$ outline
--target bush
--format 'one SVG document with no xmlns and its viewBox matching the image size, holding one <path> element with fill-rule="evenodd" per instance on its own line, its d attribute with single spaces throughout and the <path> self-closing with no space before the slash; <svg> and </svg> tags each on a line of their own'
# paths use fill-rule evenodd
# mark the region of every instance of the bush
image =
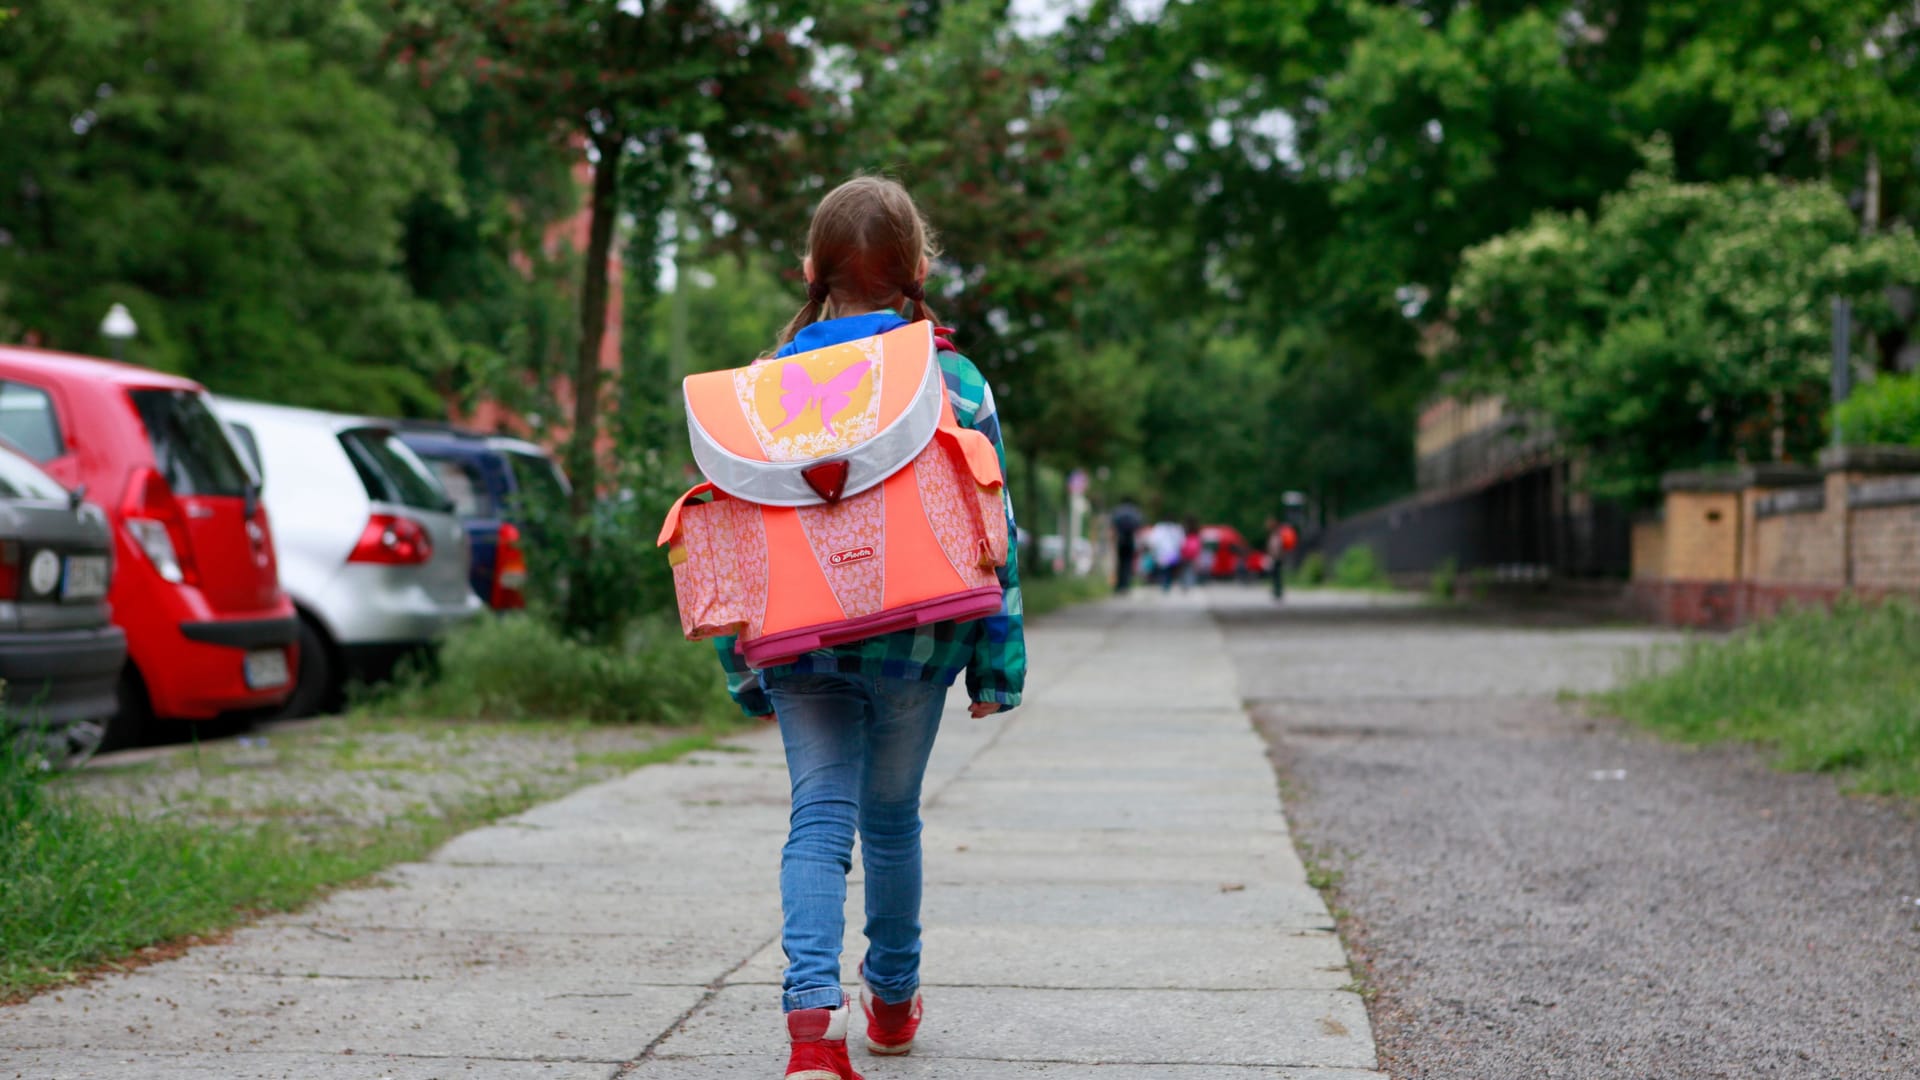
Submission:
<svg viewBox="0 0 1920 1080">
<path fill-rule="evenodd" d="M 1369 545 L 1358 544 L 1344 550 L 1333 568 L 1332 581 L 1337 587 L 1353 589 L 1376 589 L 1388 587 L 1389 581 L 1377 555 Z"/>
<path fill-rule="evenodd" d="M 1855 389 L 1851 396 L 1835 408 L 1833 420 L 1844 444 L 1852 446 L 1885 444 L 1892 445 L 1920 446 L 1920 374 L 1884 375 Z"/>
<path fill-rule="evenodd" d="M 1429 582 L 1429 592 L 1436 600 L 1447 601 L 1453 598 L 1458 579 L 1458 560 L 1452 556 L 1448 556 L 1435 567 Z"/>
<path fill-rule="evenodd" d="M 580 719 L 599 722 L 656 723 L 680 726 L 722 721 L 732 713 L 721 671 L 709 644 L 685 642 L 677 624 L 659 616 L 637 620 L 626 629 L 618 645 L 603 645 L 569 637 L 547 621 L 531 615 L 513 614 L 479 621 L 453 634 L 441 649 L 434 677 L 419 674 L 403 679 L 373 707 L 382 712 L 474 719 Z"/>
<path fill-rule="evenodd" d="M 682 482 L 671 477 L 671 469 L 641 465 L 623 467 L 615 478 L 623 493 L 597 501 L 589 517 L 575 522 L 564 503 L 531 502 L 522 509 L 530 522 L 529 575 L 535 590 L 529 601 L 538 612 L 572 634 L 610 648 L 622 643 L 634 618 L 675 610 L 675 595 L 666 552 L 654 545 L 666 511 L 684 490 Z M 583 545 L 590 545 L 591 557 L 582 558 Z"/>
<path fill-rule="evenodd" d="M 1622 716 L 1684 742 L 1747 741 L 1773 748 L 1779 768 L 1839 772 L 1859 791 L 1920 795 L 1920 607 L 1900 600 L 1872 606 L 1847 601 L 1833 610 L 1799 610 L 1749 628 L 1730 638 L 1691 645 L 1671 671 L 1643 675 L 1600 699 Z"/>
<path fill-rule="evenodd" d="M 1301 586 L 1317 586 L 1325 584 L 1327 580 L 1327 564 L 1323 552 L 1316 551 L 1305 556 L 1291 576 L 1293 582 Z"/>
</svg>

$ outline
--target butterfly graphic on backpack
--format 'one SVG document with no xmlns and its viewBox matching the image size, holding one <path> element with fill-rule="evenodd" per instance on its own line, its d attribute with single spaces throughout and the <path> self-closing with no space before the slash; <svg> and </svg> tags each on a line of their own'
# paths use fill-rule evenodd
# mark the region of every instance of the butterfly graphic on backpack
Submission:
<svg viewBox="0 0 1920 1080">
<path fill-rule="evenodd" d="M 788 415 L 770 431 L 777 433 L 799 419 L 809 407 L 817 407 L 823 429 L 829 436 L 840 437 L 833 425 L 834 418 L 851 403 L 853 395 L 872 366 L 870 361 L 860 361 L 822 382 L 816 383 L 804 367 L 794 363 L 785 364 L 781 373 L 781 405 Z"/>
</svg>

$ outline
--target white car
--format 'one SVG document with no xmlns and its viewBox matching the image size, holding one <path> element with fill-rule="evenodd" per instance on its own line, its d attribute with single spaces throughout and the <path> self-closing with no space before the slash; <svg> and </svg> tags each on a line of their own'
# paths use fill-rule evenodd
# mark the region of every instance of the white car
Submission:
<svg viewBox="0 0 1920 1080">
<path fill-rule="evenodd" d="M 348 681 L 375 681 L 388 677 L 402 658 L 427 653 L 448 630 L 486 610 L 467 582 L 470 558 L 467 534 L 440 482 L 385 421 L 228 399 L 215 405 L 258 472 L 278 551 L 281 583 L 297 607 L 300 623 L 300 660 L 296 688 L 281 715 L 299 717 L 338 707 Z"/>
</svg>

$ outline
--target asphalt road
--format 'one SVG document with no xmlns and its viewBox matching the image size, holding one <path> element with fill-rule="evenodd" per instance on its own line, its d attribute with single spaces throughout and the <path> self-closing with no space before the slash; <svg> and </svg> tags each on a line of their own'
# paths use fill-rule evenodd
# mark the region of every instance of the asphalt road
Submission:
<svg viewBox="0 0 1920 1080">
<path fill-rule="evenodd" d="M 1340 875 L 1334 897 L 1354 960 L 1375 993 L 1371 1008 L 1383 1066 L 1396 1078 L 1920 1077 L 1920 813 L 1912 807 L 1844 795 L 1826 778 L 1776 773 L 1752 750 L 1678 748 L 1586 711 L 1557 692 L 1599 688 L 1617 676 L 1619 657 L 1659 639 L 1652 632 L 1392 607 L 1323 595 L 1297 595 L 1283 608 L 1244 593 L 1220 592 L 1214 604 L 1249 700 L 1286 781 L 1288 812 L 1303 848 Z"/>
</svg>

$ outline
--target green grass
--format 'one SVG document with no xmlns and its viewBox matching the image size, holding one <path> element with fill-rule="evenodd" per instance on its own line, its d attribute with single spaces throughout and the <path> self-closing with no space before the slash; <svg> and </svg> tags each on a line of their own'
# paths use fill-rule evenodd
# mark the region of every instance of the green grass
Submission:
<svg viewBox="0 0 1920 1080">
<path fill-rule="evenodd" d="M 685 642 L 675 621 L 656 618 L 637 621 L 617 648 L 574 640 L 543 619 L 519 614 L 479 620 L 451 637 L 441 649 L 435 673 L 404 678 L 364 707 L 375 714 L 498 720 L 558 719 L 693 726 L 718 723 L 734 715 L 711 644 Z"/>
<path fill-rule="evenodd" d="M 1301 560 L 1298 566 L 1289 577 L 1289 583 L 1304 587 L 1317 587 L 1326 584 L 1328 575 L 1326 559 L 1324 553 L 1316 551 L 1310 553 Z"/>
<path fill-rule="evenodd" d="M 1624 688 L 1598 696 L 1605 708 L 1668 737 L 1691 743 L 1746 742 L 1767 747 L 1779 769 L 1833 773 L 1855 792 L 1920 796 L 1920 607 L 1901 600 L 1872 605 L 1846 602 L 1831 611 L 1799 609 L 1725 639 L 1692 643 L 1671 669 L 1656 673 L 1645 658 Z"/>
<path fill-rule="evenodd" d="M 520 811 L 537 800 L 527 794 L 479 798 L 438 815 L 410 815 L 379 830 L 317 842 L 308 833 L 270 821 L 239 830 L 138 818 L 52 791 L 32 764 L 12 753 L 0 754 L 0 943 L 0 1001 L 70 981 L 88 970 L 132 957 L 147 946 L 217 933 L 264 913 L 295 909 L 332 887 L 359 880 L 393 863 L 419 858 L 450 837 L 499 816 Z"/>
<path fill-rule="evenodd" d="M 1386 590 L 1392 587 L 1378 555 L 1370 545 L 1357 544 L 1346 549 L 1332 567 L 1330 583 L 1337 588 L 1361 590 Z"/>
<path fill-rule="evenodd" d="M 1111 587 L 1102 575 L 1083 576 L 1057 576 L 1039 577 L 1020 583 L 1024 617 L 1038 617 L 1073 605 L 1103 598 L 1111 594 Z"/>
<path fill-rule="evenodd" d="M 335 888 L 356 883 L 395 863 L 419 859 L 455 835 L 607 777 L 713 746 L 717 738 L 742 726 L 737 719 L 663 734 L 658 728 L 596 727 L 581 721 L 522 720 L 500 723 L 378 719 L 354 716 L 264 737 L 271 749 L 212 742 L 141 764 L 50 775 L 0 746 L 0 1002 L 69 982 L 93 970 L 119 968 L 141 961 L 147 949 L 214 935 L 266 913 L 296 909 Z M 463 777 L 450 791 L 425 777 L 377 813 L 367 813 L 364 788 L 343 789 L 336 778 L 324 782 L 342 816 L 327 814 L 301 793 L 308 777 L 356 775 L 381 788 L 431 770 L 457 770 Z M 499 774 L 476 777 L 458 752 L 468 741 L 506 737 L 534 746 L 579 745 L 535 760 L 489 755 Z M 221 780 L 245 769 L 249 780 L 233 789 Z M 376 729 L 401 732 L 399 739 L 380 739 Z M 162 782 L 149 790 L 140 781 L 157 774 Z M 196 782 L 182 786 L 165 783 L 173 777 Z M 244 768 L 228 759 L 253 758 Z M 264 780 L 285 773 L 284 784 Z"/>
<path fill-rule="evenodd" d="M 584 752 L 576 756 L 576 763 L 585 768 L 603 767 L 629 771 L 649 765 L 673 761 L 690 752 L 712 748 L 722 732 L 709 730 L 698 734 L 679 737 L 653 747 L 603 752 Z"/>
</svg>

